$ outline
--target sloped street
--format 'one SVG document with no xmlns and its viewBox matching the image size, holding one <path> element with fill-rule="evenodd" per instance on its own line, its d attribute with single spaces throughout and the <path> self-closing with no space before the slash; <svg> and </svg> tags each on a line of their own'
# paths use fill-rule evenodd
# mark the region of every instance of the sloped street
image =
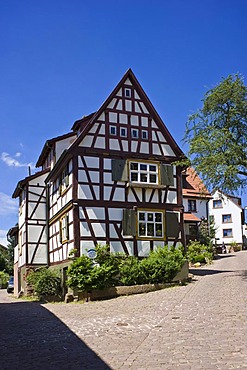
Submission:
<svg viewBox="0 0 247 370">
<path fill-rule="evenodd" d="M 4 290 L 0 290 L 0 343 L 1 347 L 0 370 L 29 369 L 153 369 L 216 370 L 247 369 L 247 250 L 241 252 L 223 255 L 212 264 L 202 268 L 191 270 L 195 277 L 189 285 L 144 294 L 97 302 L 64 304 L 64 303 L 42 305 L 38 303 L 18 300 L 9 295 Z"/>
</svg>

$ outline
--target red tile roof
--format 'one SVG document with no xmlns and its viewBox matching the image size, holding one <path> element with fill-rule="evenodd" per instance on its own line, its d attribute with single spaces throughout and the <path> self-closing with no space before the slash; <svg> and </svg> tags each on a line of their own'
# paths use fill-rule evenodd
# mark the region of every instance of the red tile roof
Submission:
<svg viewBox="0 0 247 370">
<path fill-rule="evenodd" d="M 201 219 L 197 217 L 197 216 L 192 213 L 190 213 L 184 212 L 184 221 L 189 221 L 200 222 L 201 220 Z"/>
<path fill-rule="evenodd" d="M 183 187 L 182 192 L 184 197 L 193 197 L 208 198 L 212 198 L 210 193 L 205 186 L 202 181 L 198 174 L 197 174 L 193 168 L 189 167 L 183 175 L 184 176 Z"/>
</svg>

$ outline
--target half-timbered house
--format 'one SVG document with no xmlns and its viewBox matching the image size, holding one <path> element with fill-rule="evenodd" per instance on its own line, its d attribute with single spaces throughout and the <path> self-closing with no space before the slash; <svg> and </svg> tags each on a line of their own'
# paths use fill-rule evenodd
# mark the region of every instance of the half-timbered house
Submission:
<svg viewBox="0 0 247 370">
<path fill-rule="evenodd" d="M 122 252 L 140 257 L 144 257 L 157 247 L 167 245 L 185 244 L 183 221 L 183 209 L 181 167 L 173 165 L 183 154 L 155 109 L 131 70 L 128 70 L 98 111 L 75 122 L 70 133 L 46 142 L 36 166 L 42 167 L 41 173 L 30 179 L 38 181 L 38 177 L 44 176 L 47 195 L 46 203 L 47 243 L 47 254 L 43 261 L 51 266 L 59 265 L 63 269 L 70 263 L 69 256 L 70 251 L 76 249 L 76 256 L 84 254 L 98 244 L 109 245 L 111 252 Z M 41 237 L 36 232 L 35 243 L 31 244 L 31 234 L 26 232 L 24 241 L 19 243 L 19 249 L 25 247 L 26 263 L 34 263 Z M 24 219 L 20 217 L 20 233 L 24 234 Z M 22 196 L 22 191 L 15 189 L 14 197 Z M 36 214 L 34 210 L 30 210 L 32 217 Z"/>
</svg>

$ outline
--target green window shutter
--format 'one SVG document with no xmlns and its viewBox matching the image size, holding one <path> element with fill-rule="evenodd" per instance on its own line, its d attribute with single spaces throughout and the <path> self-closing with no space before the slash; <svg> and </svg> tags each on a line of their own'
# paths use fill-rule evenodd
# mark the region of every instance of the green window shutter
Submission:
<svg viewBox="0 0 247 370">
<path fill-rule="evenodd" d="M 135 236 L 136 234 L 136 213 L 134 210 L 130 209 L 124 209 L 123 212 L 123 218 L 122 225 L 123 235 L 126 236 Z"/>
<path fill-rule="evenodd" d="M 180 229 L 180 225 L 178 217 L 178 213 L 176 213 L 166 212 L 166 234 L 168 238 L 171 237 L 177 238 L 179 234 Z"/>
<path fill-rule="evenodd" d="M 112 162 L 112 180 L 115 181 L 128 181 L 128 168 L 126 160 L 118 159 L 113 159 Z"/>
<path fill-rule="evenodd" d="M 165 185 L 172 186 L 174 185 L 173 170 L 173 166 L 170 165 L 160 164 L 160 175 L 161 185 Z"/>
</svg>

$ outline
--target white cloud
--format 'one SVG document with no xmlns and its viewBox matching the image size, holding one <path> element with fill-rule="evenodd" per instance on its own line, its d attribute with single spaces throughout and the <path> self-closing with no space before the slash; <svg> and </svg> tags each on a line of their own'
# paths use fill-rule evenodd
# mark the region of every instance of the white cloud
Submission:
<svg viewBox="0 0 247 370">
<path fill-rule="evenodd" d="M 17 200 L 13 199 L 8 195 L 2 192 L 0 192 L 0 214 L 1 216 L 17 214 L 18 210 L 18 202 Z"/>
<path fill-rule="evenodd" d="M 7 234 L 7 230 L 1 230 L 0 228 L 0 244 L 6 246 L 7 246 L 8 243 L 6 235 Z"/>
<path fill-rule="evenodd" d="M 10 167 L 30 167 L 31 169 L 35 169 L 35 167 L 33 163 L 22 163 L 17 160 L 16 159 L 11 157 L 8 153 L 4 152 L 2 152 L 1 156 L 1 160 L 5 163 Z M 21 153 L 16 153 L 19 154 Z M 17 154 L 16 156 L 18 157 Z"/>
<path fill-rule="evenodd" d="M 17 156 L 17 158 L 21 156 L 23 154 L 19 152 L 18 151 L 15 155 L 16 158 Z"/>
</svg>

